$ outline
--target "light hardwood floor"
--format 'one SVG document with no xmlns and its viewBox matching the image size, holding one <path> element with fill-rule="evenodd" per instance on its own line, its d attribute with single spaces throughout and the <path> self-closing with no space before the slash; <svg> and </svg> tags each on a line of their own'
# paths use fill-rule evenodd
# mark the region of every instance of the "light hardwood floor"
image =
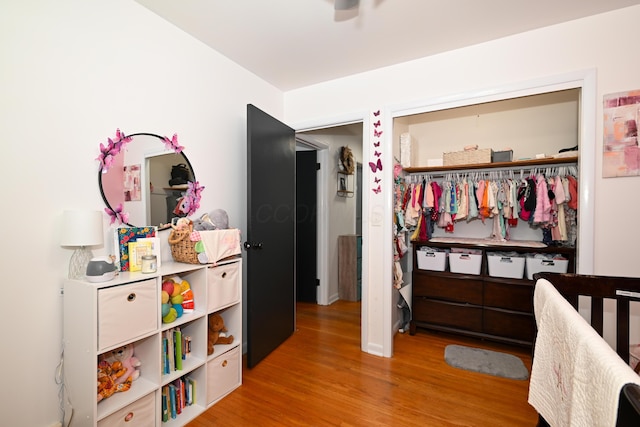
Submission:
<svg viewBox="0 0 640 427">
<path fill-rule="evenodd" d="M 444 347 L 449 344 L 461 344 L 507 352 L 520 357 L 529 369 L 531 364 L 530 350 L 510 347 L 448 335 L 431 333 L 420 330 L 415 336 L 397 334 L 394 339 L 394 354 L 392 358 L 383 358 L 360 351 L 360 303 L 339 301 L 329 306 L 298 303 L 297 330 L 290 338 L 252 370 L 244 369 L 243 385 L 188 425 L 192 427 L 217 426 L 507 426 L 536 426 L 537 414 L 527 403 L 528 381 L 509 380 L 449 367 L 444 360 Z"/>
</svg>

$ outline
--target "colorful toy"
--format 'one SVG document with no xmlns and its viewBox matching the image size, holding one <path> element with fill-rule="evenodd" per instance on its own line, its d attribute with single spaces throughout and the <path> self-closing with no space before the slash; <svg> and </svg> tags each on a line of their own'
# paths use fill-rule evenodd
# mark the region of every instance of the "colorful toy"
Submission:
<svg viewBox="0 0 640 427">
<path fill-rule="evenodd" d="M 225 327 L 224 320 L 221 315 L 217 313 L 213 313 L 208 316 L 208 355 L 214 354 L 214 344 L 232 344 L 234 339 L 233 335 L 225 336 L 228 331 Z"/>
<path fill-rule="evenodd" d="M 99 361 L 97 372 L 97 400 L 98 402 L 109 397 L 117 392 L 129 391 L 132 380 L 130 379 L 125 379 L 125 381 L 119 384 L 116 384 L 116 380 L 122 377 L 126 371 L 120 362 L 111 363 L 104 359 Z"/>
<path fill-rule="evenodd" d="M 115 349 L 110 352 L 103 354 L 103 359 L 111 364 L 111 366 L 120 366 L 125 371 L 117 376 L 116 384 L 121 384 L 128 380 L 133 381 L 139 377 L 140 373 L 139 369 L 137 369 L 141 364 L 140 360 L 134 356 L 134 345 L 131 343 Z"/>
</svg>

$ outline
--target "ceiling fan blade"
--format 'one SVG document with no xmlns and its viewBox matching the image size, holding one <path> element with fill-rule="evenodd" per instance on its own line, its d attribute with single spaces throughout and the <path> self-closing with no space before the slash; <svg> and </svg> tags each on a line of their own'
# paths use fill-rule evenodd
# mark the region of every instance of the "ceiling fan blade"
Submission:
<svg viewBox="0 0 640 427">
<path fill-rule="evenodd" d="M 334 6 L 336 11 L 337 10 L 346 10 L 354 8 L 358 6 L 359 2 L 359 0 L 335 0 Z"/>
</svg>

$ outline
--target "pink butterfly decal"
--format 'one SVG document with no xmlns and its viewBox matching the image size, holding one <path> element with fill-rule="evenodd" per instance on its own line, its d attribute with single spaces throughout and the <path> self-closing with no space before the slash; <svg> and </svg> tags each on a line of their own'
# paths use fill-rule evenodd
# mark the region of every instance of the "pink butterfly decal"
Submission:
<svg viewBox="0 0 640 427">
<path fill-rule="evenodd" d="M 112 166 L 113 160 L 118 153 L 124 148 L 126 144 L 132 140 L 132 137 L 127 136 L 117 128 L 116 132 L 116 136 L 114 139 L 108 138 L 106 147 L 104 144 L 100 143 L 100 155 L 96 158 L 100 163 L 101 169 L 105 172 Z"/>
<path fill-rule="evenodd" d="M 380 141 L 379 141 L 375 143 L 374 142 L 374 147 L 379 147 L 380 145 Z"/>
<path fill-rule="evenodd" d="M 378 194 L 381 192 L 381 187 L 379 184 L 378 187 L 371 190 L 375 193 Z"/>
<path fill-rule="evenodd" d="M 377 172 L 378 171 L 382 171 L 382 164 L 380 159 L 378 157 L 377 163 L 369 162 L 369 165 L 373 173 Z"/>
<path fill-rule="evenodd" d="M 177 153 L 180 153 L 184 148 L 185 147 L 179 145 L 178 143 L 178 139 L 177 134 L 174 133 L 174 134 L 171 140 L 169 139 L 165 136 L 164 139 L 166 148 L 173 151 Z"/>
<path fill-rule="evenodd" d="M 374 135 L 375 137 L 379 137 L 381 136 L 383 132 L 382 130 L 380 131 L 374 130 Z"/>
<path fill-rule="evenodd" d="M 376 157 L 380 157 L 381 155 L 381 153 L 377 151 L 375 151 L 374 154 Z"/>
<path fill-rule="evenodd" d="M 374 181 L 377 185 L 377 183 L 381 182 L 381 178 L 376 177 L 375 179 L 374 177 Z"/>
<path fill-rule="evenodd" d="M 104 208 L 105 212 L 109 215 L 111 219 L 110 224 L 114 224 L 117 219 L 121 225 L 128 222 L 128 213 L 122 212 L 123 210 L 123 206 L 121 202 L 116 208 L 117 209 L 113 210 L 109 208 Z"/>
<path fill-rule="evenodd" d="M 375 128 L 379 127 L 381 124 L 380 120 L 379 120 L 373 124 Z"/>
<path fill-rule="evenodd" d="M 380 110 L 376 110 L 378 111 L 373 112 L 374 116 L 379 116 L 380 112 Z"/>
</svg>

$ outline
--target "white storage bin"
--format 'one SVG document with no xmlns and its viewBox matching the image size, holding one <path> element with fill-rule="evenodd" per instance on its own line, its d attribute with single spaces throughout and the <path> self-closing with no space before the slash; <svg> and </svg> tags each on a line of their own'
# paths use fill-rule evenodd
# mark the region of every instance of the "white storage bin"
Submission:
<svg viewBox="0 0 640 427">
<path fill-rule="evenodd" d="M 207 271 L 207 292 L 208 298 L 207 311 L 214 311 L 239 301 L 240 297 L 240 277 L 239 262 L 233 262 L 233 263 L 209 267 Z"/>
<path fill-rule="evenodd" d="M 128 427 L 141 426 L 148 427 L 155 426 L 156 423 L 155 418 L 156 414 L 155 401 L 155 395 L 152 393 L 144 397 L 117 411 L 97 423 L 97 427 L 117 427 L 115 426 Z"/>
<path fill-rule="evenodd" d="M 444 271 L 446 268 L 447 253 L 443 251 L 438 251 L 421 249 L 417 251 L 417 260 L 418 268 L 423 270 L 440 271 Z"/>
<path fill-rule="evenodd" d="M 453 252 L 449 254 L 449 266 L 450 272 L 475 275 L 479 275 L 481 270 L 481 265 L 482 255 L 475 254 L 461 253 L 453 253 Z"/>
<path fill-rule="evenodd" d="M 220 399 L 241 384 L 241 355 L 238 346 L 213 359 L 207 363 L 207 404 L 210 404 Z"/>
<path fill-rule="evenodd" d="M 123 343 L 132 341 L 136 338 L 153 331 L 158 327 L 158 310 L 160 303 L 156 279 L 149 279 L 143 281 L 130 284 L 105 288 L 98 291 L 98 351 Z"/>
<path fill-rule="evenodd" d="M 563 259 L 545 258 L 526 257 L 526 263 L 527 277 L 529 280 L 533 280 L 533 274 L 540 272 L 566 273 L 568 269 L 568 260 Z"/>
<path fill-rule="evenodd" d="M 490 276 L 494 277 L 511 278 L 520 279 L 524 278 L 525 260 L 524 256 L 517 256 L 495 253 L 497 254 L 487 254 L 488 264 L 488 272 Z"/>
</svg>

